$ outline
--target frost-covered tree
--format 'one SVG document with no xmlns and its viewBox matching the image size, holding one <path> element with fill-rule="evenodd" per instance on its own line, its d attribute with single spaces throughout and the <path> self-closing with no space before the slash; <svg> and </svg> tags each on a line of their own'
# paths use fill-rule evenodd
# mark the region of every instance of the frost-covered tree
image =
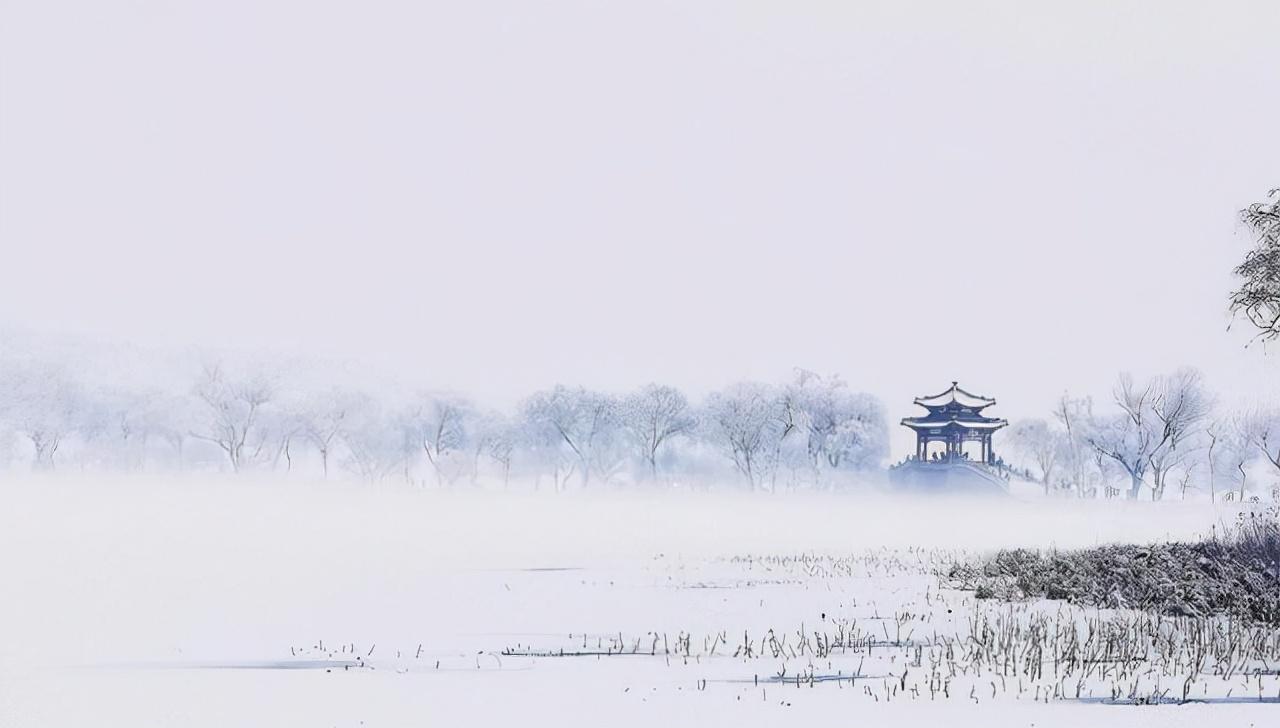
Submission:
<svg viewBox="0 0 1280 728">
<path fill-rule="evenodd" d="M 375 400 L 366 396 L 359 396 L 351 399 L 343 415 L 338 437 L 342 445 L 342 452 L 338 461 L 345 470 L 368 482 L 376 482 L 391 474 L 405 459 L 406 434 L 403 427 L 385 412 Z"/>
<path fill-rule="evenodd" d="M 1162 499 L 1170 473 L 1186 467 L 1198 447 L 1198 436 L 1211 409 L 1211 400 L 1204 387 L 1202 375 L 1196 369 L 1184 368 L 1171 374 L 1155 378 L 1151 385 L 1152 393 L 1149 404 L 1156 431 L 1153 448 L 1149 456 L 1152 477 L 1153 499 Z"/>
<path fill-rule="evenodd" d="M 501 475 L 503 488 L 509 487 L 512 468 L 517 457 L 522 451 L 527 454 L 536 448 L 537 443 L 530 437 L 527 424 L 499 411 L 491 410 L 478 413 L 474 421 L 470 443 L 472 464 L 470 468 L 472 483 L 478 485 L 483 462 L 487 462 L 497 467 Z M 552 439 L 552 446 L 559 448 L 559 439 Z"/>
<path fill-rule="evenodd" d="M 1066 481 L 1074 487 L 1078 495 L 1083 497 L 1092 491 L 1096 491 L 1096 483 L 1089 482 L 1091 477 L 1101 478 L 1101 473 L 1092 468 L 1093 456 L 1098 454 L 1091 447 L 1086 436 L 1090 431 L 1090 426 L 1093 421 L 1092 400 L 1088 398 L 1074 398 L 1064 393 L 1059 399 L 1053 411 L 1054 417 L 1063 428 L 1065 436 L 1065 450 L 1060 454 L 1061 465 L 1060 470 L 1066 473 Z"/>
<path fill-rule="evenodd" d="M 512 463 L 517 449 L 524 441 L 524 432 L 520 425 L 501 413 L 497 412 L 489 412 L 478 418 L 472 445 L 474 449 L 473 482 L 477 480 L 482 458 L 489 458 L 501 471 L 504 490 L 509 486 Z"/>
<path fill-rule="evenodd" d="M 1180 499 L 1185 501 L 1189 491 L 1198 489 L 1201 479 L 1205 477 L 1207 461 L 1199 458 L 1188 458 L 1179 474 L 1176 482 L 1180 495 Z"/>
<path fill-rule="evenodd" d="M 882 404 L 873 396 L 849 391 L 846 383 L 837 376 L 826 377 L 804 370 L 798 370 L 794 379 L 781 394 L 784 417 L 783 437 L 795 432 L 803 435 L 807 460 L 816 480 L 821 481 L 824 471 L 861 470 L 877 465 L 888 451 L 888 428 Z"/>
<path fill-rule="evenodd" d="M 1131 376 L 1122 374 L 1113 393 L 1114 401 L 1123 413 L 1117 415 L 1098 417 L 1090 423 L 1085 437 L 1094 450 L 1111 460 L 1125 471 L 1130 479 L 1129 499 L 1136 499 L 1140 493 L 1155 445 L 1156 433 L 1150 403 L 1152 393 L 1149 387 L 1136 387 Z"/>
<path fill-rule="evenodd" d="M 148 443 L 152 436 L 156 434 L 157 416 L 156 410 L 163 398 L 162 393 L 152 390 L 141 390 L 113 387 L 94 392 L 92 396 L 93 404 L 90 416 L 94 422 L 89 429 L 101 443 L 104 458 L 127 470 L 136 470 L 144 467 Z"/>
<path fill-rule="evenodd" d="M 606 481 L 615 474 L 621 459 L 619 416 L 619 403 L 612 396 L 580 387 L 572 388 L 558 385 L 552 389 L 536 393 L 526 400 L 521 408 L 522 418 L 532 438 L 544 448 L 562 451 L 578 473 L 581 485 L 586 487 L 593 474 Z M 555 457 L 557 480 L 562 469 L 561 458 Z"/>
<path fill-rule="evenodd" d="M 37 469 L 54 469 L 57 455 L 66 440 L 73 434 L 87 429 L 89 401 L 81 385 L 67 374 L 61 367 L 40 362 L 6 362 L 0 372 L 0 412 L 11 428 L 31 442 L 34 453 L 33 467 Z"/>
<path fill-rule="evenodd" d="M 1168 474 L 1181 464 L 1181 460 L 1189 451 L 1186 445 L 1209 412 L 1210 402 L 1204 391 L 1200 374 L 1194 370 L 1183 369 L 1171 375 L 1157 377 L 1140 385 L 1128 374 L 1121 374 L 1113 393 L 1114 402 L 1122 414 L 1102 418 L 1090 424 L 1086 438 L 1093 448 L 1120 466 L 1130 477 L 1129 498 L 1137 498 L 1147 473 L 1152 473 L 1152 497 L 1157 500 L 1163 495 Z"/>
<path fill-rule="evenodd" d="M 1027 419 L 1013 423 L 1005 435 L 1014 453 L 1031 460 L 1036 464 L 1045 494 L 1049 494 L 1054 473 L 1060 462 L 1068 458 L 1070 446 L 1066 432 L 1056 428 L 1043 419 Z"/>
<path fill-rule="evenodd" d="M 1236 426 L 1240 438 L 1259 455 L 1274 469 L 1275 474 L 1280 474 L 1280 409 L 1273 406 L 1269 406 L 1256 409 L 1238 418 Z"/>
<path fill-rule="evenodd" d="M 153 399 L 147 417 L 149 431 L 169 445 L 172 450 L 176 467 L 180 470 L 185 468 L 185 447 L 190 434 L 200 426 L 201 412 L 205 404 L 190 394 L 164 393 Z"/>
<path fill-rule="evenodd" d="M 762 488 L 766 483 L 771 483 L 781 443 L 791 424 L 790 417 L 784 409 L 777 391 L 765 383 L 745 382 L 730 386 L 708 397 L 703 425 L 708 440 L 722 449 L 752 489 Z"/>
<path fill-rule="evenodd" d="M 696 418 L 692 416 L 688 401 L 680 391 L 672 387 L 654 384 L 649 384 L 623 399 L 619 408 L 619 422 L 630 443 L 646 466 L 650 478 L 656 479 L 660 451 L 674 439 L 692 432 L 696 424 Z"/>
<path fill-rule="evenodd" d="M 448 393 L 422 395 L 402 416 L 403 424 L 425 455 L 435 475 L 437 486 L 451 484 L 466 470 L 466 449 L 475 409 L 470 400 L 459 395 Z"/>
<path fill-rule="evenodd" d="M 237 472 L 271 455 L 270 434 L 263 424 L 265 410 L 275 397 L 276 388 L 270 378 L 259 372 L 238 375 L 230 373 L 221 365 L 216 364 L 205 367 L 194 389 L 194 395 L 202 403 L 197 424 L 189 433 L 192 437 L 213 443 L 226 455 L 233 471 Z"/>
<path fill-rule="evenodd" d="M 1233 271 L 1241 283 L 1231 296 L 1230 307 L 1233 314 L 1242 315 L 1258 330 L 1258 336 L 1266 340 L 1272 340 L 1280 336 L 1280 188 L 1269 193 L 1269 201 L 1252 204 L 1240 212 L 1241 220 L 1255 242 L 1255 247 L 1247 253 L 1243 261 Z"/>
<path fill-rule="evenodd" d="M 302 409 L 303 403 L 293 398 L 280 398 L 268 409 L 264 411 L 260 421 L 269 447 L 265 458 L 273 470 L 279 468 L 283 462 L 285 472 L 292 472 L 295 446 L 300 440 L 305 440 L 306 422 Z"/>
<path fill-rule="evenodd" d="M 1246 417 L 1237 417 L 1230 420 L 1217 439 L 1213 463 L 1215 480 L 1226 486 L 1226 493 L 1243 501 L 1250 483 L 1250 472 L 1259 452 L 1249 429 L 1251 425 Z"/>
<path fill-rule="evenodd" d="M 352 416 L 371 407 L 369 397 L 363 393 L 335 387 L 308 395 L 298 406 L 296 415 L 301 435 L 312 445 L 320 456 L 323 477 L 328 478 L 334 450 L 342 441 L 342 436 L 346 428 L 353 425 Z"/>
<path fill-rule="evenodd" d="M 542 416 L 538 416 L 526 405 L 521 408 L 518 424 L 521 434 L 518 440 L 522 443 L 524 459 L 533 466 L 535 491 L 540 487 L 544 475 L 550 475 L 553 491 L 558 492 L 565 489 L 573 477 L 578 474 L 581 458 L 565 444 L 564 438 L 554 426 Z"/>
</svg>

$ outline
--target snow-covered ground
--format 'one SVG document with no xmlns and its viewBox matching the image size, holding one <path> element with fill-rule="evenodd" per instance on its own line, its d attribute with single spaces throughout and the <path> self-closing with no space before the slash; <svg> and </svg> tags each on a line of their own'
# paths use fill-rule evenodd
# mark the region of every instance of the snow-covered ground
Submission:
<svg viewBox="0 0 1280 728">
<path fill-rule="evenodd" d="M 1138 707 L 1098 703 L 1111 680 L 1090 679 L 1077 702 L 1050 691 L 1055 680 L 1016 671 L 955 674 L 942 689 L 943 644 L 971 633 L 975 624 L 1025 625 L 1036 618 L 1081 620 L 1106 616 L 1049 604 L 1009 607 L 976 603 L 969 594 L 941 588 L 932 570 L 961 551 L 1193 537 L 1231 520 L 1233 513 L 1202 504 L 1051 501 L 1029 498 L 984 501 L 892 500 L 873 496 L 577 493 L 509 495 L 244 479 L 60 478 L 5 481 L 0 495 L 0 726 L 154 726 L 655 725 L 777 725 L 781 721 L 861 720 L 874 725 L 1270 725 L 1279 714 L 1276 676 L 1200 679 L 1190 695 L 1216 702 Z M 1139 690 L 1182 692 L 1148 671 Z"/>
</svg>

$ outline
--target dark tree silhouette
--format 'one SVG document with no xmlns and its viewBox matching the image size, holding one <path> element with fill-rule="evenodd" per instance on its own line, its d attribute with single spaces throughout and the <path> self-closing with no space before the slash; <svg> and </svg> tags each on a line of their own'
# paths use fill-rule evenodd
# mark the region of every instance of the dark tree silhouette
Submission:
<svg viewBox="0 0 1280 728">
<path fill-rule="evenodd" d="M 1280 188 L 1268 194 L 1270 201 L 1253 204 L 1240 212 L 1241 219 L 1256 242 L 1256 247 L 1247 253 L 1242 263 L 1235 268 L 1234 272 L 1241 282 L 1239 288 L 1232 293 L 1230 307 L 1233 314 L 1242 315 L 1259 330 L 1258 338 L 1273 340 L 1280 336 Z"/>
</svg>

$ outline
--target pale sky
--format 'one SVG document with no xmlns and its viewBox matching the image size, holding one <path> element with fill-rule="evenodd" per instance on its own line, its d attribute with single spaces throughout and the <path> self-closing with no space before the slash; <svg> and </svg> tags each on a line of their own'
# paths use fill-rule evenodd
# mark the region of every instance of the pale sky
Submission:
<svg viewBox="0 0 1280 728">
<path fill-rule="evenodd" d="M 782 379 L 793 366 L 843 374 L 855 388 L 881 395 L 895 420 L 911 413 L 910 397 L 940 391 L 952 380 L 1000 400 L 1000 415 L 1042 414 L 1063 389 L 1104 396 L 1118 370 L 1146 374 L 1188 364 L 1203 368 L 1214 387 L 1238 399 L 1277 392 L 1280 355 L 1245 347 L 1245 331 L 1226 332 L 1229 270 L 1247 246 L 1234 212 L 1280 185 L 1280 2 L 654 2 L 422 2 L 2 0 L 0 37 L 0 325 L 167 345 L 259 347 L 356 359 L 433 385 L 507 399 L 560 380 L 617 390 L 655 379 L 699 391 L 743 378 Z"/>
</svg>

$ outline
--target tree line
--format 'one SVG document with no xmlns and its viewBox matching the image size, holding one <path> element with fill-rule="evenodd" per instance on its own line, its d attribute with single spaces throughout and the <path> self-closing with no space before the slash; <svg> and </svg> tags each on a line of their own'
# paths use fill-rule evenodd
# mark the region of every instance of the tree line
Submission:
<svg viewBox="0 0 1280 728">
<path fill-rule="evenodd" d="M 675 387 L 651 384 L 621 395 L 562 385 L 531 394 L 509 412 L 486 408 L 465 395 L 433 392 L 391 397 L 355 387 L 300 385 L 273 368 L 206 363 L 181 386 L 96 386 L 75 375 L 60 359 L 13 353 L 17 346 L 0 355 L 0 467 L 27 461 L 36 471 L 68 466 L 132 471 L 153 468 L 291 471 L 308 467 L 324 478 L 336 470 L 369 481 L 397 478 L 442 486 L 491 478 L 506 484 L 516 475 L 556 488 L 627 482 L 708 483 L 732 479 L 755 491 L 799 486 L 836 487 L 877 470 L 888 453 L 888 423 L 883 405 L 873 396 L 852 391 L 840 378 L 799 370 L 784 384 L 748 382 L 729 385 L 695 403 Z M 1008 452 L 1049 492 L 1138 497 L 1146 490 L 1157 501 L 1172 490 L 1184 497 L 1195 491 L 1235 499 L 1275 482 L 1280 466 L 1280 408 L 1265 406 L 1234 413 L 1218 407 L 1197 370 L 1186 368 L 1142 381 L 1121 374 L 1107 402 L 1064 394 L 1049 417 L 1017 421 L 1005 434 Z M 1280 190 L 1273 190 L 1265 201 L 1246 206 L 1238 216 L 1254 245 L 1234 271 L 1239 284 L 1229 297 L 1230 312 L 1246 321 L 1264 343 L 1280 338 Z"/>
<path fill-rule="evenodd" d="M 201 366 L 186 388 L 91 386 L 54 360 L 0 358 L 0 465 L 19 466 L 26 460 L 35 471 L 68 468 L 138 471 L 150 469 L 303 472 L 325 478 L 340 475 L 371 481 L 391 479 L 442 486 L 495 481 L 507 486 L 515 475 L 556 490 L 602 484 L 653 482 L 705 483 L 732 480 L 757 491 L 800 486 L 835 487 L 879 466 L 888 451 L 888 426 L 883 406 L 874 396 L 851 391 L 842 379 L 798 369 L 792 380 L 779 384 L 752 382 L 733 384 L 694 403 L 676 387 L 650 384 L 620 395 L 562 384 L 530 395 L 508 412 L 485 407 L 468 396 L 446 391 L 387 396 L 349 386 L 309 386 L 292 383 L 286 372 L 216 362 Z"/>
<path fill-rule="evenodd" d="M 1159 501 L 1172 492 L 1182 499 L 1194 494 L 1241 501 L 1251 491 L 1274 485 L 1280 472 L 1280 407 L 1260 406 L 1243 412 L 1221 408 L 1205 387 L 1203 376 L 1196 369 L 1185 368 L 1140 381 L 1125 373 L 1118 377 L 1109 400 L 1099 405 L 1090 397 L 1075 397 L 1065 393 L 1058 401 L 1050 418 L 1034 418 L 1013 422 L 1007 434 L 1010 449 L 1049 493 L 1071 493 L 1082 497 L 1125 496 L 1133 500 L 1146 494 Z"/>
</svg>

